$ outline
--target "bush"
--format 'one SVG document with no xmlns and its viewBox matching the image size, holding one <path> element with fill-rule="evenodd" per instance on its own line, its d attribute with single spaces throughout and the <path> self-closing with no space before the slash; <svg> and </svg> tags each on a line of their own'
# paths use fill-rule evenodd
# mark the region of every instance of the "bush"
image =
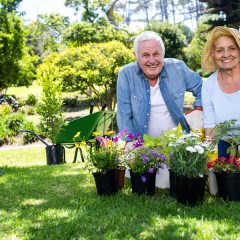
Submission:
<svg viewBox="0 0 240 240">
<path fill-rule="evenodd" d="M 63 103 L 65 107 L 76 107 L 78 103 L 78 97 L 76 96 L 73 98 L 69 98 L 71 97 L 65 98 L 63 99 Z"/>
<path fill-rule="evenodd" d="M 1 106 L 0 104 L 0 117 L 2 117 L 2 118 L 8 115 L 12 112 L 12 109 L 10 105 L 6 104 L 2 104 Z"/>
<path fill-rule="evenodd" d="M 30 106 L 26 108 L 25 111 L 27 115 L 34 115 L 35 113 L 36 112 L 34 107 L 32 106 Z"/>
<path fill-rule="evenodd" d="M 36 136 L 30 133 L 23 133 L 23 144 L 27 144 L 35 142 L 38 140 Z M 24 124 L 24 129 L 34 131 L 32 132 L 36 132 L 36 128 L 33 123 L 29 121 L 25 121 Z"/>
<path fill-rule="evenodd" d="M 17 100 L 15 96 L 8 95 L 2 94 L 0 94 L 0 104 L 2 104 L 6 103 L 10 105 L 14 111 L 17 111 L 19 107 L 18 101 Z"/>
<path fill-rule="evenodd" d="M 33 94 L 29 94 L 26 101 L 26 104 L 31 106 L 35 106 L 37 102 L 37 99 L 35 95 Z"/>
</svg>

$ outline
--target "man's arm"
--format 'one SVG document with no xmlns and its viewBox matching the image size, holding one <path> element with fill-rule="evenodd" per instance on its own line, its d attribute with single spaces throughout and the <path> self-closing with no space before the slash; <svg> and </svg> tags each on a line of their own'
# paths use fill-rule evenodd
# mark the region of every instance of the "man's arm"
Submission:
<svg viewBox="0 0 240 240">
<path fill-rule="evenodd" d="M 127 77 L 122 69 L 119 72 L 118 76 L 117 85 L 117 123 L 119 132 L 124 130 L 122 129 L 126 129 L 128 133 L 136 134 L 134 133 L 133 120 L 133 116 L 131 102 L 131 93 L 128 80 Z"/>
<path fill-rule="evenodd" d="M 187 65 L 182 61 L 181 60 L 182 66 L 182 68 L 185 74 L 186 89 L 187 91 L 192 93 L 195 98 L 193 105 L 194 108 L 198 107 L 202 107 L 201 91 L 202 85 L 202 79 L 199 74 L 189 69 Z M 200 110 L 202 109 L 197 109 Z"/>
</svg>

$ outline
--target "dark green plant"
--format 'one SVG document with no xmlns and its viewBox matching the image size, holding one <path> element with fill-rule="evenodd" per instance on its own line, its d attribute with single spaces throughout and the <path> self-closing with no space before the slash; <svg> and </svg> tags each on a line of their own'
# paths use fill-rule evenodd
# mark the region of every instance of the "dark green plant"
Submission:
<svg viewBox="0 0 240 240">
<path fill-rule="evenodd" d="M 149 30 L 157 32 L 162 37 L 165 47 L 165 57 L 178 58 L 184 60 L 185 60 L 185 56 L 184 49 L 185 48 L 187 43 L 186 38 L 186 37 L 183 32 L 182 28 L 181 28 L 176 25 L 168 23 L 164 23 L 157 21 L 153 21 L 148 25 L 146 26 L 145 30 Z"/>
<path fill-rule="evenodd" d="M 236 133 L 240 134 L 239 133 L 240 131 L 240 127 L 236 128 L 234 127 L 237 121 L 236 119 L 231 119 L 233 120 L 228 120 L 220 123 L 215 126 L 215 135 L 213 145 L 217 144 L 218 141 L 223 139 L 223 140 L 227 142 L 231 145 L 227 150 L 227 152 L 232 158 L 237 157 L 239 158 L 240 156 L 240 148 L 238 151 L 237 147 L 240 141 L 240 135 L 237 135 Z"/>
<path fill-rule="evenodd" d="M 30 133 L 26 132 L 27 133 L 23 133 L 23 143 L 26 144 L 32 143 L 37 141 L 37 137 L 34 135 Z M 34 132 L 36 132 L 36 128 L 33 123 L 29 121 L 25 121 L 23 125 L 24 125 L 24 129 L 30 130 Z"/>
<path fill-rule="evenodd" d="M 26 101 L 26 104 L 31 106 L 35 106 L 38 100 L 37 99 L 35 95 L 33 94 L 28 94 Z"/>
<path fill-rule="evenodd" d="M 41 132 L 44 136 L 49 138 L 53 142 L 51 143 L 55 143 L 55 138 L 58 133 L 64 124 L 64 118 L 62 110 L 62 80 L 59 68 L 52 64 L 48 62 L 39 66 L 37 73 L 39 85 L 43 88 L 41 96 L 41 101 L 37 107 L 37 111 L 40 116 L 40 121 L 39 128 Z"/>
</svg>

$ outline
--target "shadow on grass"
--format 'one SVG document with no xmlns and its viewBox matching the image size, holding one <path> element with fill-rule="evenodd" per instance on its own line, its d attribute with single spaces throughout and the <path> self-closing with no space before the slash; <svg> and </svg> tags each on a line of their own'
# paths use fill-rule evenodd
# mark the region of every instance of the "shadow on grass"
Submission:
<svg viewBox="0 0 240 240">
<path fill-rule="evenodd" d="M 97 195 L 92 175 L 83 169 L 81 164 L 65 164 L 63 165 L 54 166 L 12 167 L 3 167 L 5 174 L 0 180 L 0 202 L 1 206 L 0 219 L 3 232 L 14 232 L 28 239 L 138 239 L 196 239 L 198 235 L 202 237 L 207 228 L 214 228 L 221 233 L 236 234 L 240 231 L 240 226 L 234 224 L 240 220 L 237 211 L 240 205 L 239 203 L 228 203 L 215 198 L 208 197 L 203 204 L 195 207 L 190 207 L 177 204 L 175 200 L 169 196 L 168 191 L 159 189 L 154 197 L 139 196 L 132 193 L 127 179 L 125 189 L 113 196 L 101 197 Z"/>
</svg>

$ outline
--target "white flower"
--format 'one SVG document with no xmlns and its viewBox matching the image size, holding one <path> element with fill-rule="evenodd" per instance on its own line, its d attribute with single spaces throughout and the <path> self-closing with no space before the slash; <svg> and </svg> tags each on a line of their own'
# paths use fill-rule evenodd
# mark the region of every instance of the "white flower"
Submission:
<svg viewBox="0 0 240 240">
<path fill-rule="evenodd" d="M 195 147 L 189 146 L 185 148 L 187 149 L 186 150 L 192 153 L 197 152 L 197 149 L 193 148 Z"/>
<path fill-rule="evenodd" d="M 195 145 L 194 147 L 198 152 L 199 154 L 203 154 L 204 153 L 204 149 L 199 145 Z"/>
</svg>

